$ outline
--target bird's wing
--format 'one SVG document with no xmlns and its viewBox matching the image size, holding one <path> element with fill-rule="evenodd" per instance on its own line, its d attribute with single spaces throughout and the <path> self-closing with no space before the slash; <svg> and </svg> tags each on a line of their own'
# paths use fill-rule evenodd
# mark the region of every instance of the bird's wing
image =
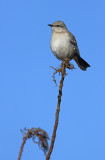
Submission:
<svg viewBox="0 0 105 160">
<path fill-rule="evenodd" d="M 78 47 L 77 42 L 74 35 L 71 33 L 70 34 L 71 38 L 70 42 L 73 46 L 74 48 L 74 52 L 78 55 L 80 55 Z"/>
</svg>

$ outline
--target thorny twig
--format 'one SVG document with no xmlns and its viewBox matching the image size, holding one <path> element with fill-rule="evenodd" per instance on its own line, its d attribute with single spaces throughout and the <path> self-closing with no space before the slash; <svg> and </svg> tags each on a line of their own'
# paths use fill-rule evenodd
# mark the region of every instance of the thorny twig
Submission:
<svg viewBox="0 0 105 160">
<path fill-rule="evenodd" d="M 33 142 L 38 144 L 40 148 L 44 151 L 45 155 L 46 155 L 47 152 L 49 147 L 48 144 L 48 139 L 49 139 L 48 135 L 45 131 L 40 128 L 34 128 L 28 129 L 24 128 L 24 130 L 21 130 L 23 134 L 23 141 L 21 145 L 21 147 L 19 153 L 18 160 L 20 160 L 22 155 L 23 149 L 27 139 L 30 138 L 32 138 Z M 36 141 L 36 137 L 37 139 L 39 141 Z"/>
<path fill-rule="evenodd" d="M 62 74 L 62 66 L 64 62 L 65 64 L 65 68 L 72 69 L 70 70 L 75 69 L 76 69 L 73 64 L 69 63 L 69 60 L 68 59 L 63 62 L 61 64 L 60 68 L 55 68 L 51 66 L 50 67 L 56 71 L 54 72 L 52 78 L 53 76 L 53 80 L 55 83 L 57 87 L 57 83 L 55 78 L 55 74 L 58 73 L 59 73 L 59 76 L 61 72 Z M 65 71 L 65 75 L 67 75 L 66 70 Z"/>
<path fill-rule="evenodd" d="M 56 114 L 54 127 L 51 141 L 50 148 L 46 157 L 46 160 L 49 160 L 52 152 L 53 150 L 55 140 L 56 136 L 57 127 L 58 127 L 59 118 L 60 106 L 61 102 L 62 90 L 64 79 L 64 78 L 66 74 L 66 68 L 71 69 L 75 69 L 73 65 L 69 63 L 69 60 L 64 60 L 66 61 L 63 61 L 60 68 L 56 69 L 54 69 L 55 71 L 53 75 L 53 79 L 56 84 L 55 75 L 58 71 L 60 75 L 61 72 L 61 78 L 59 88 L 58 100 L 57 105 Z"/>
<path fill-rule="evenodd" d="M 61 78 L 59 87 L 59 91 L 58 100 L 56 112 L 55 123 L 54 127 L 51 141 L 50 148 L 49 148 L 48 143 L 48 139 L 49 139 L 48 135 L 45 131 L 40 128 L 34 128 L 28 129 L 24 128 L 24 130 L 21 130 L 23 134 L 23 141 L 21 145 L 19 153 L 18 160 L 20 160 L 22 155 L 23 149 L 27 139 L 30 138 L 32 138 L 33 142 L 38 144 L 39 146 L 44 152 L 46 156 L 46 160 L 49 160 L 52 152 L 53 150 L 55 140 L 56 136 L 56 133 L 58 125 L 59 117 L 60 107 L 62 92 L 63 83 L 65 75 L 67 75 L 66 72 L 66 68 L 70 69 L 72 69 L 70 70 L 75 69 L 73 65 L 68 62 L 70 61 L 66 60 L 62 62 L 61 67 L 56 69 L 52 67 L 55 71 L 53 75 L 53 80 L 57 86 L 55 75 L 57 73 L 59 73 L 59 76 L 61 72 Z M 36 137 L 37 139 L 39 141 L 36 141 Z M 46 154 L 47 152 L 48 151 L 48 154 Z M 47 150 L 49 149 L 49 151 Z"/>
</svg>

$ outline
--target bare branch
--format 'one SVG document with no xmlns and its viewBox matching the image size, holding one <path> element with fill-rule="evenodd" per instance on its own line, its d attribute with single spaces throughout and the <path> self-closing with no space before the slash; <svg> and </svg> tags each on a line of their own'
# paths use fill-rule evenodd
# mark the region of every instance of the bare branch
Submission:
<svg viewBox="0 0 105 160">
<path fill-rule="evenodd" d="M 21 147 L 19 153 L 18 160 L 20 160 L 22 155 L 23 149 L 27 139 L 30 138 L 32 138 L 33 142 L 38 144 L 41 149 L 43 150 L 45 155 L 46 155 L 47 152 L 49 148 L 48 144 L 48 140 L 49 138 L 47 133 L 45 132 L 47 131 L 45 131 L 40 128 L 34 128 L 28 129 L 24 128 L 24 130 L 21 130 L 23 134 L 23 143 L 22 141 Z"/>
<path fill-rule="evenodd" d="M 57 72 L 59 72 L 59 75 L 61 72 L 61 78 L 59 88 L 58 100 L 57 105 L 56 114 L 54 127 L 52 137 L 49 151 L 46 157 L 46 160 L 49 160 L 54 147 L 55 137 L 56 139 L 56 133 L 58 125 L 59 119 L 60 106 L 61 102 L 62 90 L 65 74 L 66 76 L 66 68 L 70 69 L 74 69 L 74 66 L 68 62 L 70 61 L 68 60 L 66 60 L 62 62 L 61 67 L 62 68 L 54 69 L 55 71 L 53 75 L 53 79 L 56 84 L 56 82 L 55 77 L 54 77 Z"/>
</svg>

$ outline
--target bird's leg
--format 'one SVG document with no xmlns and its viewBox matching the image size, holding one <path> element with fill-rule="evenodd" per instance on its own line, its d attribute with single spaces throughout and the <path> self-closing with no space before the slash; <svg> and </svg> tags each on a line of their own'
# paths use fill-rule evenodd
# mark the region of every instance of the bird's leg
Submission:
<svg viewBox="0 0 105 160">
<path fill-rule="evenodd" d="M 62 63 L 66 64 L 65 65 L 65 68 L 72 69 L 76 69 L 73 64 L 72 65 L 69 61 L 71 60 L 69 58 L 65 58 L 65 59 Z"/>
</svg>

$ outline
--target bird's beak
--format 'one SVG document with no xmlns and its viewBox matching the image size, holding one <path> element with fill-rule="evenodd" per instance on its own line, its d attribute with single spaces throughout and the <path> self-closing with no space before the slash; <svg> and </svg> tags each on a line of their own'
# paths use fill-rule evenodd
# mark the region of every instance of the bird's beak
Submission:
<svg viewBox="0 0 105 160">
<path fill-rule="evenodd" d="M 52 27 L 53 25 L 52 24 L 48 24 L 48 26 Z"/>
</svg>

